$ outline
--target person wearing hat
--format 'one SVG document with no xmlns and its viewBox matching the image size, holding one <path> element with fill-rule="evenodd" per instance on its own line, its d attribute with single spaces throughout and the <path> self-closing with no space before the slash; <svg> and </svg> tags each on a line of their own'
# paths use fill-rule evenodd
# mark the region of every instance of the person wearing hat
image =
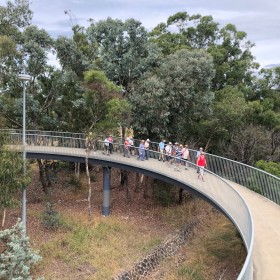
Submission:
<svg viewBox="0 0 280 280">
<path fill-rule="evenodd" d="M 188 165 L 189 167 L 188 161 L 190 161 L 190 157 L 189 148 L 187 144 L 186 144 L 184 148 L 182 150 L 182 157 L 184 161 L 185 165 L 185 169 L 188 170 Z"/>
<path fill-rule="evenodd" d="M 203 151 L 201 151 L 199 157 L 197 159 L 197 163 L 196 163 L 199 169 L 198 178 L 199 179 L 200 177 L 203 182 L 204 180 L 204 168 L 208 168 L 206 159 L 205 154 Z"/>
<path fill-rule="evenodd" d="M 165 147 L 166 158 L 167 162 L 169 162 L 171 157 L 172 151 L 172 144 L 170 141 Z"/>
<path fill-rule="evenodd" d="M 199 157 L 201 152 L 203 152 L 203 148 L 201 146 L 198 151 L 197 149 L 196 156 L 197 159 Z"/>
<path fill-rule="evenodd" d="M 144 144 L 145 150 L 145 157 L 147 161 L 149 158 L 149 151 L 150 141 L 151 140 L 147 139 Z"/>
<path fill-rule="evenodd" d="M 137 159 L 140 160 L 140 158 L 143 162 L 145 158 L 145 147 L 144 143 L 145 145 L 145 140 L 141 140 L 140 144 L 139 145 L 139 155 Z"/>
<path fill-rule="evenodd" d="M 107 136 L 104 140 L 104 147 L 103 154 L 107 153 L 105 154 L 110 155 L 109 152 L 109 141 Z"/>
<path fill-rule="evenodd" d="M 111 155 L 113 152 L 113 139 L 112 135 L 109 135 L 108 139 L 109 143 L 109 151 Z"/>
<path fill-rule="evenodd" d="M 203 149 L 201 146 L 198 151 L 197 149 L 196 155 L 196 159 L 195 163 L 197 164 L 197 160 L 199 157 L 201 153 L 202 151 L 203 153 Z M 199 169 L 200 171 L 199 166 L 197 169 L 197 173 L 199 173 Z"/>
<path fill-rule="evenodd" d="M 135 155 L 134 140 L 131 136 L 129 139 L 129 143 L 130 147 L 129 146 L 130 155 L 133 156 Z"/>
<path fill-rule="evenodd" d="M 126 155 L 129 159 L 130 158 L 129 151 L 130 144 L 129 143 L 129 138 L 126 138 L 124 142 L 124 147 L 123 145 L 124 151 L 123 156 L 126 157 Z"/>
<path fill-rule="evenodd" d="M 164 144 L 165 140 L 162 140 L 159 144 L 158 148 L 159 154 L 159 160 L 158 158 L 159 162 L 161 160 L 164 162 L 165 161 L 164 156 L 164 152 L 165 142 Z"/>
<path fill-rule="evenodd" d="M 176 151 L 175 157 L 176 155 L 176 168 L 175 166 L 174 170 L 180 171 L 180 167 L 182 160 L 182 148 L 183 148 L 182 144 L 178 145 L 176 147 L 175 153 Z"/>
</svg>

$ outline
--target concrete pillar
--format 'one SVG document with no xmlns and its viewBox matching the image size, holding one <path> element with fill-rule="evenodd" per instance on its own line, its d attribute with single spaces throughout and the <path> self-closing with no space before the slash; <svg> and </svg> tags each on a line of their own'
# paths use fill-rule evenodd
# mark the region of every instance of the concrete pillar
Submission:
<svg viewBox="0 0 280 280">
<path fill-rule="evenodd" d="M 111 173 L 111 168 L 109 167 L 103 167 L 103 202 L 102 215 L 107 216 L 109 216 L 110 212 L 110 191 Z"/>
</svg>

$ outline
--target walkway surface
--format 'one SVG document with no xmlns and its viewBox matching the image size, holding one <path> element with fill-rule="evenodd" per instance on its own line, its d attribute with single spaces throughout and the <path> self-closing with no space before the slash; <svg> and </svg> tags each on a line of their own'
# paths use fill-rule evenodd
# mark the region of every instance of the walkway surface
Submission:
<svg viewBox="0 0 280 280">
<path fill-rule="evenodd" d="M 252 214 L 255 230 L 255 236 L 253 254 L 254 280 L 276 280 L 280 279 L 280 207 L 266 198 L 242 186 L 232 183 L 230 183 L 242 196 L 248 205 Z"/>
<path fill-rule="evenodd" d="M 115 154 L 109 157 L 103 155 L 100 151 L 95 152 L 89 156 L 96 159 L 101 159 L 110 162 L 120 163 L 160 173 L 175 178 L 179 182 L 184 182 L 201 192 L 210 197 L 215 196 L 217 201 L 226 202 L 226 208 L 233 213 L 239 211 L 238 217 L 232 217 L 242 221 L 242 214 L 243 209 L 238 208 L 243 206 L 238 204 L 237 194 L 240 194 L 248 205 L 253 217 L 255 236 L 253 251 L 254 280 L 276 280 L 280 279 L 280 206 L 262 196 L 242 186 L 236 184 L 232 182 L 228 182 L 232 187 L 226 188 L 220 179 L 210 174 L 206 174 L 205 178 L 206 182 L 197 179 L 197 175 L 194 168 L 187 170 L 182 169 L 178 172 L 174 171 L 174 166 L 171 167 L 156 160 L 143 161 L 137 161 L 136 158 L 125 158 L 120 154 Z M 67 148 L 62 148 L 35 146 L 27 146 L 27 152 L 33 152 L 70 155 L 78 157 L 84 157 L 85 153 L 83 149 Z M 221 192 L 221 187 L 224 190 Z"/>
</svg>

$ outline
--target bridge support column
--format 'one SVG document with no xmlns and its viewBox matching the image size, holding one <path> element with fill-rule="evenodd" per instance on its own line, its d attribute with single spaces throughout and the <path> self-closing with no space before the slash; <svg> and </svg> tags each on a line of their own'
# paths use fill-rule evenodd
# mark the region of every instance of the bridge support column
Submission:
<svg viewBox="0 0 280 280">
<path fill-rule="evenodd" d="M 103 167 L 103 202 L 102 215 L 107 216 L 109 216 L 110 212 L 110 191 L 111 173 L 111 168 L 109 167 Z"/>
</svg>

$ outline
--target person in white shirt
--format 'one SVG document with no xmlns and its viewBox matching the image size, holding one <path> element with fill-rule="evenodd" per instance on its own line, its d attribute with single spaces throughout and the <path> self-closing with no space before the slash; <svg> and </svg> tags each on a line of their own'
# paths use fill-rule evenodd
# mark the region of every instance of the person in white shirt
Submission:
<svg viewBox="0 0 280 280">
<path fill-rule="evenodd" d="M 145 142 L 144 146 L 145 148 L 145 157 L 147 161 L 149 158 L 149 151 L 150 141 L 148 138 Z"/>
<path fill-rule="evenodd" d="M 166 156 L 166 160 L 169 162 L 171 158 L 172 152 L 172 143 L 170 142 L 166 145 L 165 150 Z"/>
<path fill-rule="evenodd" d="M 184 161 L 185 165 L 185 168 L 187 171 L 189 166 L 188 161 L 190 161 L 190 157 L 189 148 L 187 144 L 186 144 L 184 148 L 182 150 L 182 157 Z"/>
</svg>

